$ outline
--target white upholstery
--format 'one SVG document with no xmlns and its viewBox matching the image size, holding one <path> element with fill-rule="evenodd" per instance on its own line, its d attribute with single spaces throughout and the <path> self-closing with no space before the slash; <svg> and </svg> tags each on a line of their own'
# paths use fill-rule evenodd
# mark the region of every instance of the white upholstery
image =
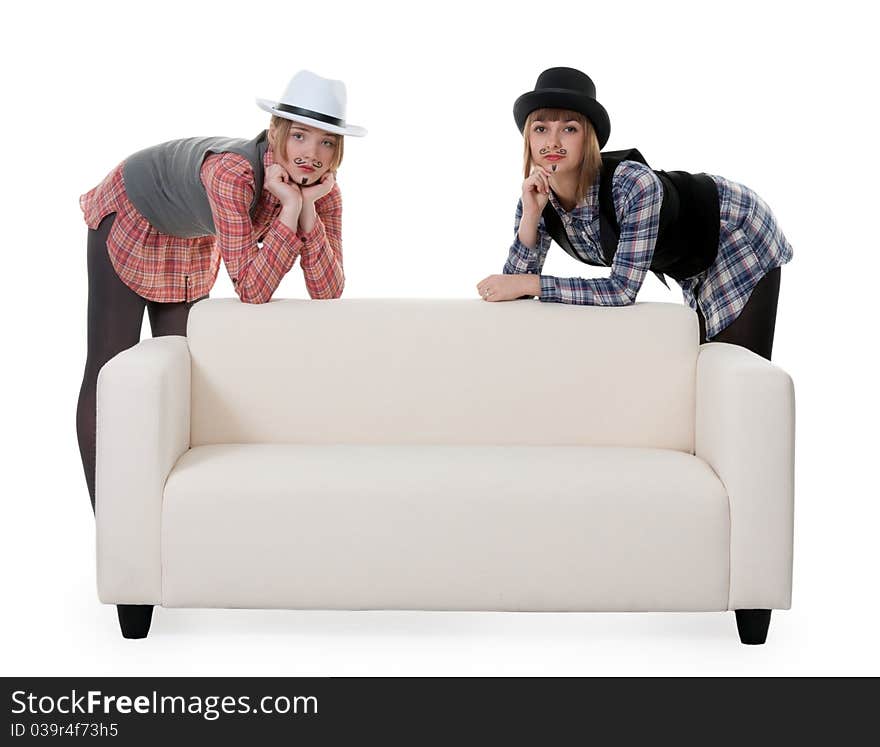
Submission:
<svg viewBox="0 0 880 747">
<path fill-rule="evenodd" d="M 480 301 L 339 300 L 332 303 L 288 300 L 249 306 L 232 299 L 194 305 L 187 330 L 193 362 L 193 445 L 221 443 L 401 443 L 627 445 L 693 451 L 694 401 L 698 331 L 695 314 L 679 304 L 638 305 L 621 308 L 577 308 L 527 301 L 491 305 Z"/>
<path fill-rule="evenodd" d="M 720 477 L 728 493 L 732 520 L 730 542 L 731 568 L 729 608 L 789 608 L 791 597 L 794 485 L 794 394 L 792 382 L 788 374 L 745 348 L 722 343 L 703 345 L 699 359 L 698 378 L 696 455 L 707 462 Z"/>
<path fill-rule="evenodd" d="M 216 445 L 193 448 L 179 462 L 167 483 L 163 516 L 164 606 L 186 607 L 388 608 L 486 610 L 725 610 L 727 605 L 729 515 L 724 487 L 703 460 L 672 450 L 578 447 Z"/>
<path fill-rule="evenodd" d="M 440 300 L 280 301 L 257 307 L 222 299 L 198 303 L 190 316 L 189 337 L 148 339 L 109 362 L 99 375 L 97 505 L 99 597 L 108 603 L 227 607 L 555 610 L 715 610 L 789 607 L 791 595 L 794 411 L 791 380 L 782 370 L 741 348 L 720 344 L 698 345 L 696 315 L 679 304 L 641 304 L 621 309 L 577 307 L 524 301 L 503 304 Z"/>
<path fill-rule="evenodd" d="M 101 601 L 138 604 L 162 602 L 159 539 L 165 481 L 176 461 L 188 449 L 190 440 L 190 360 L 186 338 L 170 336 L 146 340 L 113 358 L 100 370 L 97 384 L 96 507 L 98 588 Z"/>
</svg>

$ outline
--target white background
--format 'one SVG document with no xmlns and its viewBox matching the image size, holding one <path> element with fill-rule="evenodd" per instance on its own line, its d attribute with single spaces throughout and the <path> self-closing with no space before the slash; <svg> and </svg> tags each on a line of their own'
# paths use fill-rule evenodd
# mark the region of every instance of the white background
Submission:
<svg viewBox="0 0 880 747">
<path fill-rule="evenodd" d="M 326 2 L 89 2 L 9 4 L 1 22 L 4 235 L 2 261 L 4 423 L 0 673 L 9 675 L 712 674 L 878 674 L 877 538 L 878 534 L 876 310 L 877 236 L 876 25 L 867 17 L 869 3 L 543 2 L 394 4 Z M 293 72 L 302 68 L 347 81 L 350 121 L 370 129 L 366 139 L 349 138 L 339 180 L 344 194 L 346 297 L 475 297 L 474 284 L 505 262 L 520 181 L 521 140 L 512 118 L 513 99 L 532 87 L 540 70 L 558 65 L 576 66 L 590 74 L 613 122 L 609 149 L 638 146 L 654 167 L 718 173 L 753 187 L 771 205 L 794 248 L 794 261 L 783 269 L 774 359 L 794 377 L 798 407 L 796 518 L 793 608 L 774 613 L 766 646 L 739 645 L 732 614 L 525 614 L 157 610 L 148 640 L 123 641 L 113 608 L 97 603 L 94 566 L 94 528 L 76 442 L 74 412 L 85 358 L 86 230 L 76 200 L 130 152 L 164 140 L 195 135 L 252 136 L 268 124 L 254 97 L 278 98 Z M 591 273 L 555 248 L 545 267 L 553 275 Z M 638 300 L 682 301 L 649 276 Z M 306 297 L 298 263 L 275 297 Z M 233 295 L 223 269 L 212 296 Z"/>
</svg>

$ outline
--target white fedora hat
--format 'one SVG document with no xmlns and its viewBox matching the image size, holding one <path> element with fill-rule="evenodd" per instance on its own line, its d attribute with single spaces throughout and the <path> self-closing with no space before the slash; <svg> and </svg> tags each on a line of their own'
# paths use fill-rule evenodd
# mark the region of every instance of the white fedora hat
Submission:
<svg viewBox="0 0 880 747">
<path fill-rule="evenodd" d="M 345 85 L 342 81 L 323 78 L 307 70 L 294 74 L 279 102 L 257 98 L 257 105 L 262 109 L 280 117 L 306 124 L 330 133 L 360 137 L 367 134 L 366 129 L 345 123 L 347 95 Z"/>
</svg>

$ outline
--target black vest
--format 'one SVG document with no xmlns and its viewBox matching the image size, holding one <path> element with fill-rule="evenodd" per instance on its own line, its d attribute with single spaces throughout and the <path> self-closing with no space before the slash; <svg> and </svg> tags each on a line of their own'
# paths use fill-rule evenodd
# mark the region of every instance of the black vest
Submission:
<svg viewBox="0 0 880 747">
<path fill-rule="evenodd" d="M 659 230 L 650 268 L 665 284 L 664 273 L 679 281 L 698 274 L 713 264 L 718 252 L 720 221 L 719 199 L 715 183 L 707 174 L 693 174 L 682 171 L 669 172 L 654 170 L 664 189 L 659 219 Z M 599 199 L 600 237 L 604 259 L 610 267 L 617 250 L 620 232 L 612 194 L 612 182 L 614 171 L 621 162 L 627 160 L 648 164 L 637 149 L 602 153 L 602 166 L 599 179 Z M 544 222 L 549 234 L 566 252 L 580 261 L 585 261 L 572 248 L 558 214 L 549 201 L 543 212 Z"/>
</svg>

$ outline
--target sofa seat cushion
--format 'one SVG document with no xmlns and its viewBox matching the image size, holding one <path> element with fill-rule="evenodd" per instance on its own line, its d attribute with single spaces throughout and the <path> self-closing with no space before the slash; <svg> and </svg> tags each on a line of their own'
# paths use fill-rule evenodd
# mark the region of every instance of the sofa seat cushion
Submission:
<svg viewBox="0 0 880 747">
<path fill-rule="evenodd" d="M 163 605 L 170 607 L 192 607 L 590 611 L 720 611 L 727 608 L 729 575 L 729 510 L 725 488 L 707 464 L 689 453 L 658 449 L 594 447 L 224 444 L 197 447 L 185 453 L 171 472 L 164 491 L 161 538 Z"/>
</svg>

